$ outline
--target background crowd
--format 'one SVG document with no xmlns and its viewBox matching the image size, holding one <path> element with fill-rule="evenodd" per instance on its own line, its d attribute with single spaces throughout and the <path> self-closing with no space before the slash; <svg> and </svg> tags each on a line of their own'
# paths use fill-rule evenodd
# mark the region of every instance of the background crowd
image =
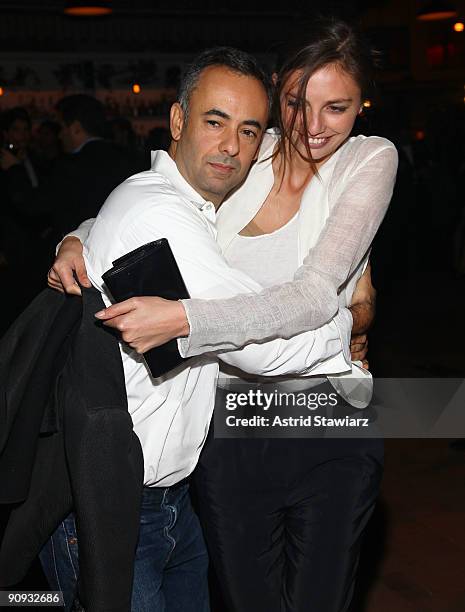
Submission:
<svg viewBox="0 0 465 612">
<path fill-rule="evenodd" d="M 67 96 L 58 105 L 57 115 L 33 125 L 27 111 L 20 107 L 9 109 L 0 116 L 2 147 L 0 159 L 0 188 L 2 195 L 0 234 L 0 273 L 3 286 L 8 288 L 9 299 L 4 308 L 0 329 L 2 333 L 17 315 L 44 286 L 47 271 L 52 262 L 56 244 L 62 236 L 86 218 L 96 215 L 101 205 L 112 190 L 127 177 L 150 167 L 150 149 L 168 148 L 169 138 L 167 130 L 161 127 L 151 129 L 144 143 L 138 143 L 129 119 L 120 117 L 107 121 L 103 105 L 93 97 L 85 95 Z"/>
</svg>

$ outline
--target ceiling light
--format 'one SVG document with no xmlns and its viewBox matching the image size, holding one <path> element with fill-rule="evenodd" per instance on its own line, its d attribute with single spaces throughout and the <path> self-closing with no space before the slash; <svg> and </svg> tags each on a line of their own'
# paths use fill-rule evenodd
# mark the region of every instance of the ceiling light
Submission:
<svg viewBox="0 0 465 612">
<path fill-rule="evenodd" d="M 68 0 L 65 5 L 64 12 L 67 15 L 85 17 L 91 17 L 108 15 L 112 13 L 112 8 L 109 1 L 99 0 Z"/>
<path fill-rule="evenodd" d="M 440 20 L 449 19 L 457 16 L 457 12 L 454 7 L 447 3 L 440 0 L 437 0 L 432 2 L 425 4 L 424 8 L 419 11 L 417 15 L 417 19 L 421 21 L 436 21 Z"/>
</svg>

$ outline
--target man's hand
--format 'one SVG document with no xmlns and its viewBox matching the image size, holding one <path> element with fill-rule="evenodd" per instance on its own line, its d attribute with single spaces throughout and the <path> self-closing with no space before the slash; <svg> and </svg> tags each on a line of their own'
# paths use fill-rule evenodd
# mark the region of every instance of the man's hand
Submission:
<svg viewBox="0 0 465 612">
<path fill-rule="evenodd" d="M 9 170 L 12 166 L 17 165 L 21 163 L 20 159 L 9 151 L 5 149 L 0 149 L 0 165 L 1 169 L 5 171 Z"/>
<path fill-rule="evenodd" d="M 376 307 L 376 291 L 371 282 L 371 266 L 369 262 L 366 269 L 360 278 L 357 283 L 354 291 L 349 309 L 350 309 L 353 317 L 353 322 L 352 335 L 365 334 L 371 326 L 374 319 Z"/>
<path fill-rule="evenodd" d="M 368 369 L 368 362 L 366 359 L 368 348 L 368 343 L 367 332 L 374 320 L 376 303 L 376 291 L 371 282 L 371 266 L 369 262 L 366 270 L 357 283 L 352 297 L 352 301 L 350 307 L 353 319 L 352 335 L 350 348 L 352 361 L 362 361 L 363 367 Z"/>
<path fill-rule="evenodd" d="M 153 297 L 135 297 L 120 303 L 115 304 L 95 314 L 97 318 L 103 321 L 105 325 L 120 331 L 122 338 L 130 347 L 135 349 L 137 353 L 141 354 L 174 338 L 185 336 L 189 334 L 189 326 L 182 302 Z"/>
<path fill-rule="evenodd" d="M 364 363 L 364 367 L 368 368 L 368 363 L 366 357 L 368 350 L 368 339 L 367 334 L 356 334 L 351 336 L 350 352 L 351 350 L 351 357 L 353 361 L 361 361 Z"/>
<path fill-rule="evenodd" d="M 48 286 L 61 292 L 77 295 L 81 295 L 81 290 L 73 275 L 73 272 L 79 281 L 79 283 L 85 287 L 92 287 L 87 275 L 83 255 L 83 246 L 79 239 L 73 236 L 65 238 L 61 246 L 54 263 L 48 274 Z"/>
</svg>

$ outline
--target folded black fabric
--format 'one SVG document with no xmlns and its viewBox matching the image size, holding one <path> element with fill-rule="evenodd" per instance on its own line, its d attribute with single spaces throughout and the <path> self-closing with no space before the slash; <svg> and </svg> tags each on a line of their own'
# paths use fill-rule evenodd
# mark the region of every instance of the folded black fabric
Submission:
<svg viewBox="0 0 465 612">
<path fill-rule="evenodd" d="M 118 302 L 137 296 L 157 296 L 172 300 L 184 299 L 190 297 L 167 239 L 163 238 L 140 247 L 113 261 L 113 267 L 102 275 L 103 280 L 113 298 Z M 179 353 L 176 339 L 150 350 L 144 354 L 144 358 L 153 377 L 158 377 L 169 372 L 184 361 Z"/>
</svg>

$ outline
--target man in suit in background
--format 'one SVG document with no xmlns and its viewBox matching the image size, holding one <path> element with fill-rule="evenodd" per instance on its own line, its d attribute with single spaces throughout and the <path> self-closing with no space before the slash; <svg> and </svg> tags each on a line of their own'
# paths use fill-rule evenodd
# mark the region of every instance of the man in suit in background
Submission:
<svg viewBox="0 0 465 612">
<path fill-rule="evenodd" d="M 106 126 L 104 107 L 96 98 L 82 94 L 63 97 L 56 106 L 57 113 L 61 126 L 61 139 L 67 155 L 58 160 L 48 181 L 34 192 L 27 186 L 31 183 L 25 181 L 26 176 L 19 159 L 5 151 L 3 157 L 4 163 L 8 164 L 10 172 L 15 172 L 16 185 L 23 187 L 17 190 L 16 206 L 32 215 L 36 212 L 48 212 L 51 216 L 51 222 L 55 236 L 62 235 L 90 216 L 96 216 L 102 204 L 113 189 L 130 175 L 141 170 L 121 148 L 105 138 Z"/>
<path fill-rule="evenodd" d="M 103 105 L 95 98 L 81 94 L 66 97 L 59 101 L 56 108 L 62 128 L 61 137 L 65 151 L 70 154 L 64 158 L 62 163 L 57 166 L 49 186 L 49 193 L 52 199 L 52 222 L 55 233 L 61 236 L 75 226 L 76 222 L 97 214 L 102 204 L 113 189 L 130 175 L 142 169 L 135 166 L 129 155 L 119 147 L 105 138 L 106 126 Z"/>
<path fill-rule="evenodd" d="M 63 97 L 56 106 L 57 115 L 61 125 L 61 137 L 66 154 L 58 158 L 47 179 L 37 187 L 33 187 L 25 166 L 19 157 L 6 150 L 2 151 L 1 164 L 7 174 L 14 197 L 10 202 L 11 212 L 29 220 L 34 227 L 38 219 L 47 219 L 48 230 L 42 233 L 43 238 L 40 248 L 36 247 L 25 253 L 28 245 L 21 245 L 23 259 L 27 262 L 29 282 L 26 295 L 21 295 L 21 285 L 15 293 L 19 298 L 12 301 L 11 311 L 2 322 L 6 329 L 17 312 L 26 305 L 40 289 L 56 242 L 85 219 L 96 216 L 102 204 L 114 188 L 131 175 L 143 169 L 122 148 L 105 138 L 106 126 L 104 107 L 96 98 L 82 94 Z M 35 265 L 31 275 L 30 262 L 37 258 L 38 251 L 43 253 L 39 266 Z M 19 279 L 24 278 L 24 274 L 16 274 Z"/>
</svg>

